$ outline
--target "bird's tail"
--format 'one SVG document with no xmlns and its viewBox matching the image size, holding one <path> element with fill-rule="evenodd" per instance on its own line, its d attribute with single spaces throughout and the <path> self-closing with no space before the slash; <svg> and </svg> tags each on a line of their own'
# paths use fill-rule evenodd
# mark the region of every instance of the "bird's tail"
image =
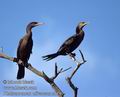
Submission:
<svg viewBox="0 0 120 97">
<path fill-rule="evenodd" d="M 50 60 L 51 60 L 59 55 L 58 53 L 53 53 L 55 54 L 45 55 L 47 56 L 42 56 L 43 60 L 49 61 Z"/>
<path fill-rule="evenodd" d="M 18 68 L 17 79 L 21 79 L 24 78 L 25 72 L 25 67 L 21 65 L 18 64 Z"/>
</svg>

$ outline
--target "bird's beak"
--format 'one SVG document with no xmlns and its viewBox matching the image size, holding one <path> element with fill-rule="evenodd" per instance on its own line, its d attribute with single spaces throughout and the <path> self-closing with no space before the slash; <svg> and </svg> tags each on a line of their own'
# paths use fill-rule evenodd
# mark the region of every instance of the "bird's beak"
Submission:
<svg viewBox="0 0 120 97">
<path fill-rule="evenodd" d="M 37 26 L 46 24 L 44 23 L 40 22 L 35 25 Z"/>
<path fill-rule="evenodd" d="M 85 22 L 83 26 L 87 25 L 89 23 Z"/>
</svg>

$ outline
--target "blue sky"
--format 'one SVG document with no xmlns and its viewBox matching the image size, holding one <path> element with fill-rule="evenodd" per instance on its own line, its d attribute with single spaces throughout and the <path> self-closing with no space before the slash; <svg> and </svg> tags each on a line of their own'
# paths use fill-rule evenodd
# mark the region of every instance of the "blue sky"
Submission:
<svg viewBox="0 0 120 97">
<path fill-rule="evenodd" d="M 5 53 L 11 56 L 16 56 L 16 49 L 19 41 L 21 37 L 25 34 L 25 30 L 26 26 L 29 22 L 34 21 L 45 22 L 45 26 L 40 26 L 33 29 L 33 38 L 34 42 L 33 53 L 29 61 L 31 63 L 39 70 L 45 71 L 49 76 L 52 76 L 54 72 L 54 63 L 57 62 L 59 66 L 66 68 L 71 66 L 75 69 L 75 64 L 70 60 L 68 56 L 61 56 L 49 62 L 46 62 L 42 60 L 41 56 L 51 53 L 56 52 L 59 47 L 67 38 L 75 33 L 75 29 L 77 24 L 81 21 L 85 21 L 90 23 L 84 28 L 85 36 L 84 40 L 77 50 L 74 51 L 77 53 L 77 58 L 81 58 L 80 57 L 78 50 L 81 49 L 87 61 L 79 70 L 73 78 L 73 82 L 78 86 L 79 90 L 78 97 L 120 97 L 120 69 L 119 71 L 120 65 L 120 51 L 119 53 L 120 47 L 119 43 L 120 39 L 119 37 L 120 35 L 120 18 L 119 20 L 120 14 L 119 10 L 120 8 L 120 1 L 118 0 L 76 0 L 18 0 L 1 0 L 0 5 L 0 46 L 3 46 Z M 13 63 L 3 59 L 0 59 L 0 63 L 1 67 L 0 72 L 1 80 L 0 95 L 4 97 L 1 93 L 4 91 L 2 87 L 4 86 L 2 83 L 3 80 L 16 80 L 17 66 Z M 52 88 L 46 83 L 43 79 L 39 78 L 28 70 L 26 70 L 25 80 L 34 80 L 40 91 L 46 91 L 53 92 Z M 72 97 L 72 90 L 68 86 L 65 79 L 69 75 L 71 71 L 61 74 L 56 80 L 56 82 L 60 87 L 66 94 L 65 97 Z"/>
</svg>

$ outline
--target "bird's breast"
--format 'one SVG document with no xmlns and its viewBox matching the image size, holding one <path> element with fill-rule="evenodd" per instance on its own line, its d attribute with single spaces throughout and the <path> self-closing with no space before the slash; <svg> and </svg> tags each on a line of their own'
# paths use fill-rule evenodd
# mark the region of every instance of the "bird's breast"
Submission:
<svg viewBox="0 0 120 97">
<path fill-rule="evenodd" d="M 27 62 L 29 58 L 31 53 L 32 47 L 31 43 L 26 39 L 24 39 L 21 44 L 19 50 L 19 57 L 21 60 L 26 62 L 26 60 Z M 30 47 L 30 45 L 31 45 L 31 46 Z"/>
</svg>

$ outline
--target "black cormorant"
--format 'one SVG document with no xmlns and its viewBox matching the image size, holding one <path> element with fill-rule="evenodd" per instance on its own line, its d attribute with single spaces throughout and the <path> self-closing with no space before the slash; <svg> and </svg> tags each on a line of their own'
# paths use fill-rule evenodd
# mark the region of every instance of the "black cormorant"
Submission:
<svg viewBox="0 0 120 97">
<path fill-rule="evenodd" d="M 26 33 L 24 37 L 19 41 L 19 44 L 17 50 L 17 59 L 19 60 L 20 59 L 23 63 L 25 66 L 27 64 L 30 57 L 30 55 L 32 52 L 33 43 L 32 36 L 32 28 L 38 26 L 38 25 L 42 25 L 44 23 L 32 22 L 28 24 L 26 29 Z M 22 65 L 18 64 L 18 68 L 17 79 L 21 79 L 24 78 L 25 72 L 25 67 Z"/>
<path fill-rule="evenodd" d="M 67 39 L 60 47 L 58 51 L 56 53 L 44 56 L 43 55 L 43 60 L 49 61 L 50 60 L 60 55 L 66 55 L 71 54 L 69 55 L 74 55 L 72 52 L 79 46 L 82 41 L 84 37 L 84 34 L 83 27 L 88 23 L 84 22 L 80 22 L 76 28 L 76 34 Z"/>
</svg>

